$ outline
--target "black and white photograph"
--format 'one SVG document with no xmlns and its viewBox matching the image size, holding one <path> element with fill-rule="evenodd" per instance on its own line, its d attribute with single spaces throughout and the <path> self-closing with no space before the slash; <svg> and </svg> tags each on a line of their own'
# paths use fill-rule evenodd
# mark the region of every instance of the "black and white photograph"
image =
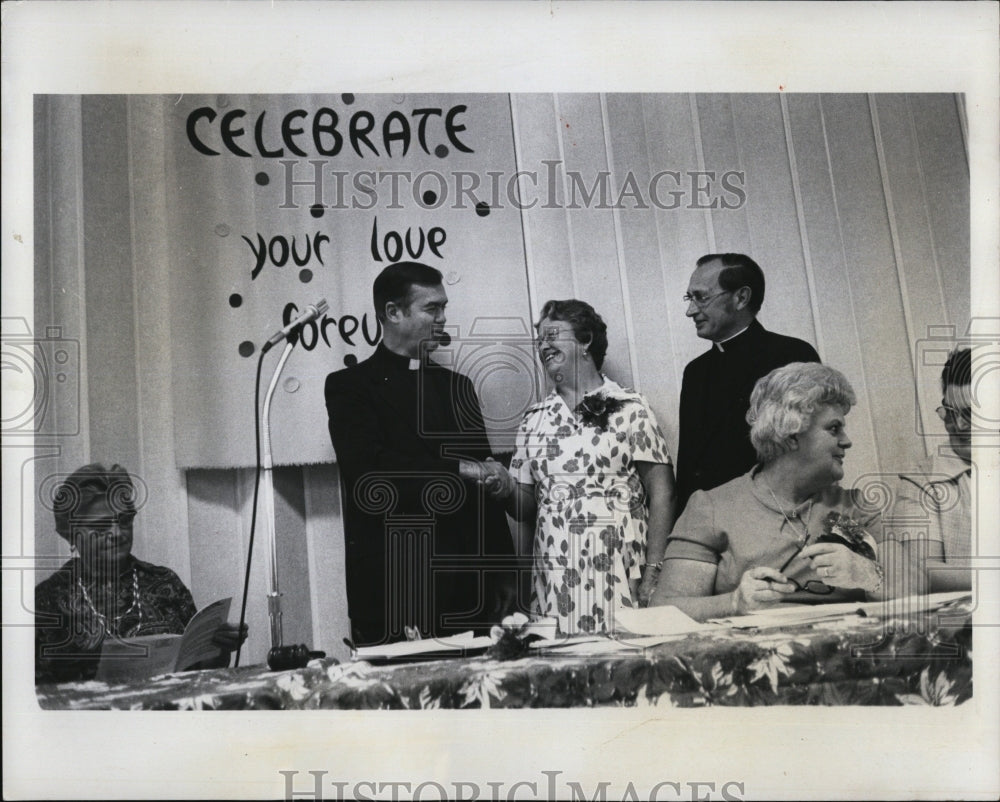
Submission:
<svg viewBox="0 0 1000 802">
<path fill-rule="evenodd" d="M 532 799 L 988 799 L 1000 792 L 997 680 L 1000 361 L 997 6 L 979 3 L 25 3 L 3 7 L 3 520 L 5 797 L 41 798 Z"/>
</svg>

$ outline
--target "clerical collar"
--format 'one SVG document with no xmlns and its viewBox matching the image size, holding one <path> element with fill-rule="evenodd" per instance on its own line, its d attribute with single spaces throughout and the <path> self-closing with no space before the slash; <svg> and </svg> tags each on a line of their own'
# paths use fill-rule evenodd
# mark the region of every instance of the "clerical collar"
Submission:
<svg viewBox="0 0 1000 802">
<path fill-rule="evenodd" d="M 417 358 L 411 358 L 405 355 L 402 355 L 392 351 L 382 343 L 378 346 L 381 348 L 386 358 L 395 365 L 400 368 L 404 368 L 411 371 L 418 370 L 421 366 L 421 360 Z"/>
<path fill-rule="evenodd" d="M 712 343 L 721 352 L 725 353 L 724 343 L 729 343 L 738 338 L 750 329 L 753 323 L 753 320 L 746 327 L 735 334 L 729 337 L 724 340 Z"/>
<path fill-rule="evenodd" d="M 955 480 L 964 473 L 971 475 L 971 463 L 967 462 L 957 455 L 949 444 L 940 446 L 931 456 L 931 473 L 936 476 L 944 477 L 948 480 Z"/>
</svg>

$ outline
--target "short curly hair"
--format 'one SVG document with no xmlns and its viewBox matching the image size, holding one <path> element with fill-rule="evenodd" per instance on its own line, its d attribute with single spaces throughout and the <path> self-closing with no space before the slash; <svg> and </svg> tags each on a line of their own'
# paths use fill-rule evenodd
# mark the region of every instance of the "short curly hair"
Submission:
<svg viewBox="0 0 1000 802">
<path fill-rule="evenodd" d="M 836 406 L 845 415 L 856 402 L 855 392 L 843 374 L 831 367 L 818 363 L 794 362 L 774 370 L 758 380 L 752 392 L 746 419 L 750 426 L 750 439 L 762 464 L 767 464 L 791 450 L 792 437 L 808 429 L 816 412 L 823 406 Z"/>
<path fill-rule="evenodd" d="M 573 329 L 575 338 L 580 344 L 588 344 L 588 350 L 598 371 L 602 366 L 608 347 L 607 326 L 599 314 L 586 302 L 574 299 L 550 300 L 545 303 L 541 311 L 536 329 L 545 318 L 570 323 Z"/>
<path fill-rule="evenodd" d="M 136 514 L 136 488 L 129 473 L 118 463 L 108 468 L 100 463 L 92 463 L 77 469 L 56 488 L 53 498 L 53 509 L 57 534 L 68 540 L 71 534 L 73 519 L 96 500 L 105 499 L 112 511 L 120 515 L 132 517 Z"/>
</svg>

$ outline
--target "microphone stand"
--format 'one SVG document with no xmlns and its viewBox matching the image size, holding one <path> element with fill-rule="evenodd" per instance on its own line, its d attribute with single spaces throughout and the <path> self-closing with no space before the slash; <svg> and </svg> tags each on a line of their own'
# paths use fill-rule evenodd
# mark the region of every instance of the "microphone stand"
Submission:
<svg viewBox="0 0 1000 802">
<path fill-rule="evenodd" d="M 310 658 L 325 657 L 325 652 L 310 651 L 306 645 L 292 646 L 283 646 L 281 600 L 279 586 L 273 476 L 273 462 L 270 431 L 270 414 L 271 402 L 281 374 L 298 338 L 290 335 L 286 342 L 265 395 L 262 418 L 262 484 L 264 513 L 267 526 L 269 588 L 267 595 L 271 645 L 267 660 L 269 667 L 276 670 L 304 667 Z"/>
</svg>

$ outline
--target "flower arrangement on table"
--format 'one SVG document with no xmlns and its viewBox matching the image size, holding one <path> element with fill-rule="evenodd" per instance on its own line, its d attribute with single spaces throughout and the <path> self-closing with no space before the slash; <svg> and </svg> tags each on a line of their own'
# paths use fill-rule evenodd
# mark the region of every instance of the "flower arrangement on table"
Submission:
<svg viewBox="0 0 1000 802">
<path fill-rule="evenodd" d="M 486 656 L 498 660 L 513 660 L 525 656 L 528 652 L 531 642 L 553 637 L 556 631 L 556 618 L 544 617 L 538 620 L 532 620 L 522 613 L 518 612 L 503 618 L 500 624 L 492 626 L 490 634 L 492 644 L 486 652 Z"/>
</svg>

